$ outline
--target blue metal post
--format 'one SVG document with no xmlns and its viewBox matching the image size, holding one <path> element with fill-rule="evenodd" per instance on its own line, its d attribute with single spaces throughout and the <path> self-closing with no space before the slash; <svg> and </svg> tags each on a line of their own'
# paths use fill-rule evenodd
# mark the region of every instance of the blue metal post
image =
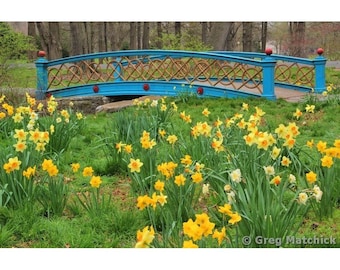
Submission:
<svg viewBox="0 0 340 270">
<path fill-rule="evenodd" d="M 119 56 L 116 60 L 116 63 L 113 64 L 114 70 L 115 68 L 114 74 L 113 72 L 114 81 L 118 81 L 116 82 L 122 81 L 123 74 L 122 71 L 121 66 L 121 62 L 120 64 L 121 59 Z"/>
<path fill-rule="evenodd" d="M 321 93 L 326 90 L 326 80 L 325 76 L 326 72 L 326 63 L 327 59 L 322 56 L 323 51 L 322 49 L 318 49 L 318 51 L 317 51 L 319 55 L 313 60 L 315 69 L 315 87 L 314 89 L 315 93 Z"/>
<path fill-rule="evenodd" d="M 262 97 L 264 97 L 270 100 L 274 100 L 276 99 L 275 92 L 275 69 L 276 61 L 269 55 L 271 55 L 271 51 L 266 52 L 267 56 L 262 60 L 263 76 L 263 90 Z"/>
<path fill-rule="evenodd" d="M 47 65 L 48 61 L 45 57 L 45 52 L 41 51 L 38 54 L 38 58 L 35 63 L 37 72 L 37 88 L 35 93 L 36 97 L 36 99 L 40 100 L 45 99 L 45 95 L 48 87 L 48 76 Z"/>
</svg>

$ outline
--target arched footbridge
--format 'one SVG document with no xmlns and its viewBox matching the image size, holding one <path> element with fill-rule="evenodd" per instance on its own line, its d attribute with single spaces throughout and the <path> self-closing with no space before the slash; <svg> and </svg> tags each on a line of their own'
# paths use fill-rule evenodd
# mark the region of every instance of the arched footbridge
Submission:
<svg viewBox="0 0 340 270">
<path fill-rule="evenodd" d="M 36 60 L 37 80 L 36 98 L 42 99 L 50 95 L 57 97 L 90 96 L 100 95 L 109 97 L 114 96 L 139 96 L 148 95 L 175 96 L 185 94 L 192 94 L 202 97 L 224 97 L 228 98 L 241 97 L 262 97 L 272 100 L 283 97 L 291 91 L 298 93 L 306 93 L 310 92 L 321 93 L 326 89 L 325 76 L 326 58 L 323 57 L 323 49 L 318 49 L 315 59 L 309 59 L 273 54 L 268 48 L 265 53 L 222 51 L 196 52 L 192 51 L 162 50 L 128 50 L 97 53 L 74 56 L 48 61 L 44 52 L 40 51 Z"/>
</svg>

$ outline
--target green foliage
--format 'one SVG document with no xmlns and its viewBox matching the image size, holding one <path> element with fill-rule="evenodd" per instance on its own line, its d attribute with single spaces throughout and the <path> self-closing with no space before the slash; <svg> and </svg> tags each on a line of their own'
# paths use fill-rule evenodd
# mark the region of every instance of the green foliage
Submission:
<svg viewBox="0 0 340 270">
<path fill-rule="evenodd" d="M 94 218 L 102 216 L 110 210 L 111 202 L 111 197 L 110 195 L 100 194 L 100 188 L 94 188 L 89 192 L 82 192 L 77 195 L 77 200 L 83 208 L 88 214 L 91 218 Z"/>
<path fill-rule="evenodd" d="M 73 110 L 54 111 L 55 116 L 40 110 L 38 119 L 32 114 L 20 123 L 15 122 L 6 109 L 2 107 L 5 117 L 0 122 L 11 121 L 0 143 L 1 182 L 0 191 L 0 247 L 133 247 L 136 242 L 136 231 L 144 226 L 152 224 L 156 232 L 153 245 L 159 247 L 180 247 L 187 236 L 183 236 L 183 223 L 195 218 L 196 213 L 209 213 L 210 222 L 214 222 L 218 231 L 225 225 L 230 242 L 224 241 L 221 247 L 242 246 L 241 237 L 247 235 L 279 238 L 288 234 L 304 235 L 304 230 L 310 235 L 338 235 L 337 228 L 339 192 L 340 181 L 334 180 L 339 173 L 338 159 L 331 169 L 323 167 L 320 160 L 323 156 L 319 152 L 315 153 L 305 146 L 307 140 L 326 140 L 329 148 L 339 136 L 339 126 L 334 124 L 340 111 L 337 104 L 323 100 L 315 100 L 315 113 L 306 113 L 305 107 L 312 104 L 312 100 L 296 104 L 280 100 L 275 102 L 259 99 L 205 99 L 187 96 L 163 99 L 157 102 L 145 101 L 137 102 L 135 107 L 129 108 L 111 115 L 91 115 L 79 120 Z M 275 128 L 281 123 L 296 123 L 301 133 L 292 149 L 287 149 L 279 139 L 277 145 L 292 162 L 288 168 L 282 166 L 278 160 L 272 160 L 269 151 L 245 144 L 243 138 L 248 132 L 238 126 L 240 120 L 257 114 L 253 111 L 239 111 L 244 102 L 249 104 L 249 108 L 261 107 L 266 113 L 258 123 L 259 131 L 275 133 Z M 49 129 L 52 123 L 56 127 L 58 123 L 79 122 L 76 131 L 69 136 L 60 131 L 58 137 L 73 137 L 63 150 L 40 152 L 35 150 L 36 144 L 27 136 L 27 153 L 16 152 L 13 146 L 17 141 L 13 138 L 15 128 L 26 129 L 30 121 L 29 117 L 36 120 L 34 127 L 39 128 L 39 133 Z M 71 172 L 70 166 L 72 162 L 89 163 L 99 170 L 102 175 L 109 176 L 100 189 L 90 189 L 87 179 Z M 235 201 L 231 208 L 242 216 L 242 220 L 234 225 L 228 223 L 228 218 L 217 211 L 218 207 L 228 202 L 231 197 L 223 188 L 228 184 L 233 189 Z M 313 186 L 305 182 L 305 172 L 315 169 L 318 176 L 317 184 L 324 191 L 323 196 L 324 201 L 316 202 L 312 190 Z M 26 187 L 21 194 L 35 194 L 24 198 L 17 208 L 9 202 L 16 191 L 10 189 L 12 179 L 23 181 L 17 188 Z M 149 206 L 141 212 L 136 207 L 136 197 L 145 195 L 154 201 L 166 196 L 167 201 L 162 207 L 158 201 L 155 209 Z M 47 176 L 41 165 L 42 160 L 48 156 L 58 163 L 59 173 L 57 177 Z M 262 166 L 271 164 L 275 167 L 275 171 L 282 177 L 281 184 L 277 186 L 271 183 Z M 157 167 L 164 162 L 178 163 L 173 175 L 168 180 Z M 200 135 L 195 138 L 188 135 L 205 121 L 212 128 L 209 136 Z M 7 173 L 3 166 L 16 156 L 23 162 L 18 170 Z M 206 165 L 201 170 L 203 178 L 201 183 L 193 183 L 191 177 L 197 162 Z M 128 167 L 131 158 L 138 158 L 144 163 L 140 172 L 130 173 Z M 218 247 L 216 239 L 206 237 L 196 242 L 202 247 Z M 156 143 L 152 149 L 144 149 L 141 143 L 144 130 L 150 134 L 146 137 Z M 211 147 L 218 130 L 223 134 L 222 148 Z M 22 176 L 22 171 L 37 164 L 35 175 L 28 179 Z M 240 183 L 234 182 L 229 174 L 241 167 L 242 179 Z M 302 190 L 310 195 L 306 205 L 296 203 Z M 162 195 L 154 186 L 157 180 L 164 181 L 166 185 Z M 187 154 L 191 156 L 193 163 L 187 167 L 179 161 Z M 173 179 L 182 173 L 186 180 L 183 186 L 178 186 Z M 122 170 L 109 170 L 110 159 L 115 160 Z M 290 173 L 295 173 L 297 182 L 294 186 L 287 180 Z M 298 107 L 304 114 L 297 120 L 292 114 Z M 169 135 L 176 135 L 179 139 L 172 145 L 167 139 Z M 317 217 L 319 226 L 316 230 L 310 230 Z M 327 213 L 327 206 L 333 215 L 325 215 L 320 218 L 319 213 Z M 205 108 L 210 108 L 210 115 L 201 115 Z M 191 122 L 185 121 L 184 113 L 191 116 Z M 31 188 L 27 183 L 39 185 L 37 190 Z M 132 145 L 132 151 L 128 152 L 124 146 Z M 203 188 L 208 188 L 208 195 L 203 193 Z M 159 130 L 164 130 L 166 134 L 160 135 Z M 217 126 L 217 119 L 223 122 Z M 64 130 L 68 131 L 67 126 L 62 126 Z"/>
<path fill-rule="evenodd" d="M 27 52 L 35 50 L 32 40 L 28 37 L 20 33 L 17 33 L 12 30 L 11 29 L 8 24 L 4 22 L 0 22 L 0 81 L 0 85 L 10 80 L 9 75 L 9 70 L 10 66 L 9 64 L 11 60 L 27 60 Z"/>
<path fill-rule="evenodd" d="M 62 216 L 67 204 L 69 196 L 69 191 L 68 187 L 64 182 L 63 178 L 59 176 L 59 177 L 55 178 L 49 177 L 45 177 L 38 187 L 36 196 L 39 203 L 42 205 L 44 213 L 47 217 L 58 216 Z"/>
<path fill-rule="evenodd" d="M 163 33 L 162 36 L 161 41 L 163 45 L 162 49 L 167 50 L 178 50 L 199 51 L 208 51 L 212 49 L 212 47 L 202 43 L 199 37 L 188 34 L 190 33 L 185 33 L 180 37 L 173 34 L 167 34 Z"/>
</svg>

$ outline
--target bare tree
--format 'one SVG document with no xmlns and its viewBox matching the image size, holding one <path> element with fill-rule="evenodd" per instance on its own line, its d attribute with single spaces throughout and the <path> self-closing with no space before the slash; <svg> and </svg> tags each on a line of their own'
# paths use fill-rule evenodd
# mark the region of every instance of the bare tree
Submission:
<svg viewBox="0 0 340 270">
<path fill-rule="evenodd" d="M 143 25 L 143 33 L 142 48 L 145 49 L 149 49 L 150 35 L 150 23 L 148 22 L 144 22 Z"/>
<path fill-rule="evenodd" d="M 84 54 L 89 52 L 88 48 L 87 39 L 86 27 L 86 23 L 82 22 L 70 22 L 71 42 L 71 50 L 70 55 L 75 55 Z"/>
<path fill-rule="evenodd" d="M 181 38 L 181 22 L 175 22 L 175 36 L 179 38 Z"/>
<path fill-rule="evenodd" d="M 107 45 L 106 28 L 106 22 L 99 22 L 98 25 L 99 29 L 97 29 L 98 31 L 98 46 L 99 52 L 103 52 L 107 51 Z"/>
<path fill-rule="evenodd" d="M 213 47 L 214 50 L 234 50 L 236 42 L 235 38 L 238 30 L 241 24 L 240 23 L 232 22 L 214 22 L 210 24 L 212 24 L 211 33 L 210 37 L 209 42 Z"/>
<path fill-rule="evenodd" d="M 60 33 L 59 28 L 59 23 L 57 22 L 36 22 L 36 24 L 41 40 L 41 44 L 42 48 L 46 51 L 48 59 L 50 60 L 52 59 L 56 59 L 62 57 L 62 50 Z"/>
<path fill-rule="evenodd" d="M 242 43 L 243 51 L 248 52 L 246 51 L 250 52 L 253 51 L 253 23 L 251 22 L 243 22 L 242 24 L 243 28 L 242 37 Z"/>
<path fill-rule="evenodd" d="M 28 22 L 28 35 L 32 37 L 34 41 L 38 39 L 37 38 L 36 26 L 34 22 Z M 29 60 L 33 60 L 37 58 L 36 52 L 32 51 L 28 51 L 28 58 Z"/>
<path fill-rule="evenodd" d="M 206 44 L 208 40 L 208 23 L 206 22 L 201 22 L 202 31 L 201 33 L 201 37 L 202 43 Z"/>
<path fill-rule="evenodd" d="M 290 47 L 289 49 L 290 55 L 298 57 L 305 57 L 306 53 L 304 49 L 305 45 L 305 39 L 306 23 L 304 22 L 291 22 L 289 23 L 290 43 Z"/>
<path fill-rule="evenodd" d="M 130 22 L 130 49 L 132 50 L 136 50 L 138 48 L 137 45 L 137 23 L 135 22 Z"/>
<path fill-rule="evenodd" d="M 261 25 L 261 51 L 264 52 L 266 48 L 267 38 L 268 27 L 268 23 L 266 22 L 262 22 Z"/>
<path fill-rule="evenodd" d="M 157 48 L 162 49 L 163 46 L 162 41 L 162 24 L 161 22 L 157 22 Z"/>
</svg>

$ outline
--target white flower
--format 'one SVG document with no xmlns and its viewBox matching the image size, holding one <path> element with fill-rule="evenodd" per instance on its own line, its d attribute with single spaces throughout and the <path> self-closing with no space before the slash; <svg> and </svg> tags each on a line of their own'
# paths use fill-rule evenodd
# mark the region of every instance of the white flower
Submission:
<svg viewBox="0 0 340 270">
<path fill-rule="evenodd" d="M 231 186 L 228 184 L 227 183 L 224 187 L 225 192 L 229 192 L 231 190 Z"/>
<path fill-rule="evenodd" d="M 290 174 L 289 177 L 289 183 L 296 183 L 296 177 L 292 174 Z"/>
<path fill-rule="evenodd" d="M 313 190 L 316 201 L 320 202 L 322 197 L 323 193 L 320 188 L 316 185 L 314 185 Z"/>
<path fill-rule="evenodd" d="M 202 191 L 203 195 L 205 195 L 209 194 L 209 186 L 210 186 L 208 182 L 207 184 L 203 184 Z"/>
<path fill-rule="evenodd" d="M 273 166 L 264 166 L 263 168 L 267 176 L 268 175 L 275 175 L 275 170 Z"/>
<path fill-rule="evenodd" d="M 235 194 L 232 190 L 231 192 L 227 193 L 228 203 L 230 204 L 234 202 L 235 200 Z"/>
<path fill-rule="evenodd" d="M 149 106 L 153 107 L 157 107 L 158 103 L 158 100 L 152 100 L 151 105 Z"/>
<path fill-rule="evenodd" d="M 241 182 L 241 173 L 240 169 L 236 169 L 234 170 L 230 173 L 229 174 L 231 178 L 231 180 L 238 183 Z"/>
<path fill-rule="evenodd" d="M 300 194 L 299 192 L 298 198 L 298 202 L 305 205 L 308 199 L 308 195 L 306 193 L 302 192 Z"/>
</svg>

